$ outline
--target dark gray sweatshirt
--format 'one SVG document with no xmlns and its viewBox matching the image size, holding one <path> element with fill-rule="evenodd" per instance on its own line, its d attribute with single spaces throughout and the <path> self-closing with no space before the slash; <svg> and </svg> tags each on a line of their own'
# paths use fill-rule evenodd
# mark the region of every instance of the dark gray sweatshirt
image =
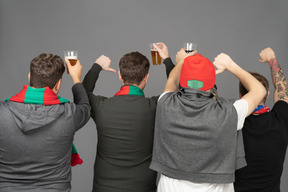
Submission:
<svg viewBox="0 0 288 192">
<path fill-rule="evenodd" d="M 185 88 L 177 92 L 166 93 L 158 102 L 156 113 L 154 142 L 152 162 L 150 168 L 159 172 L 169 177 L 182 180 L 186 180 L 197 183 L 230 183 L 234 182 L 234 171 L 246 165 L 242 135 L 241 131 L 237 131 L 237 114 L 236 110 L 231 102 L 226 100 L 220 99 L 216 101 L 211 98 L 210 93 L 195 89 Z"/>
<path fill-rule="evenodd" d="M 70 163 L 73 138 L 76 131 L 83 127 L 90 118 L 90 107 L 87 95 L 82 84 L 78 82 L 72 88 L 74 99 L 74 103 L 68 103 L 53 105 L 42 105 L 18 103 L 10 101 L 0 103 L 0 191 L 27 192 L 41 191 L 42 192 L 50 191 L 57 192 L 67 192 L 71 190 L 71 167 Z"/>
</svg>

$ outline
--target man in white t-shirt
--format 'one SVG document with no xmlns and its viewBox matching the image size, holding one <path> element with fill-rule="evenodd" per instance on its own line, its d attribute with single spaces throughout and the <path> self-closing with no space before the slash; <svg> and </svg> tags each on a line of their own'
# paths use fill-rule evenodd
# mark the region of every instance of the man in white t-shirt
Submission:
<svg viewBox="0 0 288 192">
<path fill-rule="evenodd" d="M 171 72 L 167 81 L 165 89 L 158 101 L 156 116 L 154 141 L 152 162 L 150 168 L 157 171 L 162 174 L 158 186 L 158 192 L 187 192 L 229 192 L 234 191 L 233 185 L 235 169 L 238 169 L 246 165 L 241 131 L 237 131 L 242 128 L 246 116 L 250 114 L 266 94 L 265 88 L 251 75 L 240 67 L 227 55 L 222 53 L 215 58 L 214 64 L 217 69 L 216 72 L 212 63 L 200 54 L 191 53 L 187 55 L 183 48 L 177 53 L 176 60 L 177 64 Z M 220 98 L 216 100 L 211 92 L 211 90 L 215 84 L 216 75 L 227 70 L 237 77 L 249 92 L 239 100 L 235 101 L 227 100 Z M 179 82 L 182 88 L 178 91 Z"/>
</svg>

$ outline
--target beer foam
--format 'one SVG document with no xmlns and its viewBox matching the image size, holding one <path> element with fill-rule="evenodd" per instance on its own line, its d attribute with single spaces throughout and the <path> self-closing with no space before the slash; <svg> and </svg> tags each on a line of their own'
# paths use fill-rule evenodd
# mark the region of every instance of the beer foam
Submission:
<svg viewBox="0 0 288 192">
<path fill-rule="evenodd" d="M 67 56 L 64 58 L 71 59 L 76 59 L 77 61 L 77 56 Z"/>
</svg>

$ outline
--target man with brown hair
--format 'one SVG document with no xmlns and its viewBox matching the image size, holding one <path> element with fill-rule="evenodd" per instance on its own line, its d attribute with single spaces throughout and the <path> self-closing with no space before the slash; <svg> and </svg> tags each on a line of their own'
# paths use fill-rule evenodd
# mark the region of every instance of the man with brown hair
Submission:
<svg viewBox="0 0 288 192">
<path fill-rule="evenodd" d="M 72 88 L 75 103 L 71 103 L 67 100 L 58 96 L 57 95 L 60 89 L 63 74 L 65 69 L 63 60 L 58 56 L 53 54 L 43 53 L 31 61 L 29 77 L 30 86 L 25 85 L 22 91 L 8 99 L 4 102 L 0 102 L 0 191 L 14 191 L 29 192 L 33 191 L 50 192 L 69 192 L 71 189 L 71 165 L 72 143 L 75 132 L 85 125 L 90 116 L 90 107 L 88 98 L 84 88 L 81 82 L 81 75 L 82 67 L 79 61 L 72 67 L 67 59 L 66 62 L 74 84 Z"/>
<path fill-rule="evenodd" d="M 274 105 L 271 111 L 265 104 L 265 102 L 269 94 L 269 84 L 267 79 L 258 73 L 251 73 L 257 80 L 261 82 L 268 92 L 266 96 L 259 104 L 252 114 L 246 118 L 243 128 L 243 135 L 247 166 L 241 169 L 236 171 L 236 180 L 234 184 L 236 192 L 280 192 L 280 184 L 288 141 L 288 120 L 287 116 L 288 110 L 288 92 L 286 79 L 282 70 L 277 61 L 274 51 L 268 47 L 260 52 L 260 62 L 268 62 L 271 69 L 271 73 L 273 84 L 275 89 L 274 96 Z M 246 92 L 246 90 L 240 82 L 240 96 L 243 96 Z"/>
<path fill-rule="evenodd" d="M 90 70 L 85 77 L 83 82 L 89 97 L 92 108 L 92 112 L 91 116 L 96 124 L 98 136 L 98 141 L 96 158 L 94 168 L 94 174 L 93 191 L 102 192 L 149 192 L 156 191 L 156 182 L 157 172 L 149 169 L 152 153 L 154 130 L 155 114 L 158 96 L 146 98 L 143 91 L 149 75 L 149 61 L 145 56 L 138 52 L 126 53 L 120 60 L 119 65 L 119 79 L 123 82 L 123 86 L 114 96 L 109 98 L 93 94 L 94 87 L 101 70 L 116 72 L 114 69 L 110 68 L 111 61 L 108 57 L 101 55 L 95 62 Z M 158 43 L 156 46 L 166 68 L 168 75 L 174 66 L 170 58 L 167 46 L 163 43 Z"/>
</svg>

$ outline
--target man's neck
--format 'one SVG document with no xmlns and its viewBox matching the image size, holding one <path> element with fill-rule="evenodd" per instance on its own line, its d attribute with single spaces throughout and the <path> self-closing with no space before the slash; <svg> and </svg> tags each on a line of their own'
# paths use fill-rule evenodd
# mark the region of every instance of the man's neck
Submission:
<svg viewBox="0 0 288 192">
<path fill-rule="evenodd" d="M 144 84 L 143 86 L 141 82 L 139 85 L 131 83 L 123 83 L 123 85 L 131 85 L 139 88 L 143 90 L 145 86 Z"/>
<path fill-rule="evenodd" d="M 55 87 L 51 90 L 57 95 L 58 93 L 58 92 L 55 88 Z M 40 89 L 32 86 L 31 86 L 29 87 L 36 89 Z M 43 86 L 43 88 L 44 88 L 44 87 Z"/>
<path fill-rule="evenodd" d="M 263 102 L 262 102 L 258 105 L 263 105 L 264 107 L 265 103 Z"/>
</svg>

